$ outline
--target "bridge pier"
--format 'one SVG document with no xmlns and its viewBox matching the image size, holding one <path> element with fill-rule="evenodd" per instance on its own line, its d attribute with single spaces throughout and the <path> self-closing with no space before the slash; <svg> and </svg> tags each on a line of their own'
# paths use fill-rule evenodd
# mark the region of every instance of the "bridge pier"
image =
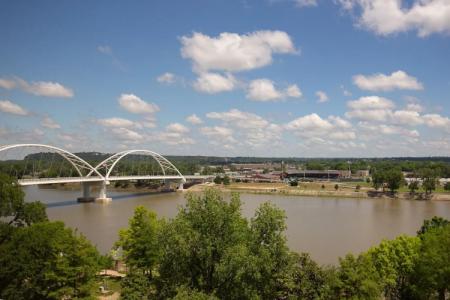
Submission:
<svg viewBox="0 0 450 300">
<path fill-rule="evenodd" d="M 184 182 L 181 182 L 178 187 L 179 192 L 180 191 L 183 191 L 184 189 Z"/>
<path fill-rule="evenodd" d="M 83 196 L 78 198 L 77 201 L 81 203 L 94 202 L 106 203 L 112 201 L 112 198 L 107 197 L 106 193 L 107 189 L 106 187 L 109 183 L 109 181 L 102 181 L 100 184 L 98 196 L 97 197 L 91 196 L 91 186 L 94 185 L 98 185 L 98 183 L 84 182 L 82 184 Z"/>
<path fill-rule="evenodd" d="M 106 194 L 107 189 L 107 185 L 109 185 L 109 181 L 105 181 L 107 180 L 101 182 L 99 193 L 97 198 L 95 198 L 95 201 L 98 202 L 103 203 L 107 203 L 112 201 L 112 198 L 107 197 Z"/>
</svg>

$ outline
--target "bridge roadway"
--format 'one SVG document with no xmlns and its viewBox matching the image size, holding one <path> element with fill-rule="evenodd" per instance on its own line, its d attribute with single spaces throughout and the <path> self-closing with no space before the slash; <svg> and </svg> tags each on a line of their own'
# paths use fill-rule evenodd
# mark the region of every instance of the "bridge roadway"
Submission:
<svg viewBox="0 0 450 300">
<path fill-rule="evenodd" d="M 43 178 L 21 179 L 18 180 L 19 185 L 23 186 L 36 185 L 52 184 L 67 183 L 73 183 L 94 182 L 113 181 L 136 180 L 177 180 L 184 179 L 180 176 L 164 176 L 160 175 L 156 176 L 148 175 L 134 176 L 110 176 L 107 178 L 103 178 L 98 176 L 80 177 L 70 177 L 48 178 Z M 183 177 L 187 180 L 205 180 L 214 178 L 214 176 L 208 175 L 188 175 Z"/>
</svg>

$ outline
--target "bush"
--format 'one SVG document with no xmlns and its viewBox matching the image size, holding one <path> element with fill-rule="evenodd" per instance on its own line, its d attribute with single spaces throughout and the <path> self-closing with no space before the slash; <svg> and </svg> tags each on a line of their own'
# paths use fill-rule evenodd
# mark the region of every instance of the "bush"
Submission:
<svg viewBox="0 0 450 300">
<path fill-rule="evenodd" d="M 289 182 L 290 186 L 298 186 L 298 181 L 296 180 L 291 181 Z"/>
<path fill-rule="evenodd" d="M 360 191 L 361 187 L 358 183 L 355 188 L 356 191 Z"/>
<path fill-rule="evenodd" d="M 337 191 L 339 189 L 339 185 L 337 184 L 335 184 L 334 189 Z"/>
<path fill-rule="evenodd" d="M 446 182 L 444 186 L 444 190 L 449 191 L 450 191 L 450 182 Z"/>
<path fill-rule="evenodd" d="M 218 174 L 214 179 L 214 183 L 216 184 L 220 184 L 224 181 L 223 180 Z"/>
</svg>

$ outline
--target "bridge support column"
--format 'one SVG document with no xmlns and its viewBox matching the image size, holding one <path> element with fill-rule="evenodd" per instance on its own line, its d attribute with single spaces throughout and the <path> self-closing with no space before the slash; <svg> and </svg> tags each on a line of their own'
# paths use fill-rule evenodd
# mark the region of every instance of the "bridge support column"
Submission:
<svg viewBox="0 0 450 300">
<path fill-rule="evenodd" d="M 109 181 L 102 181 L 100 187 L 99 193 L 97 198 L 95 198 L 95 200 L 96 202 L 107 203 L 113 200 L 111 199 L 113 198 L 109 198 L 106 196 L 107 186 L 109 183 Z"/>
<path fill-rule="evenodd" d="M 95 197 L 91 197 L 90 193 L 91 187 L 91 183 L 89 182 L 82 182 L 82 187 L 83 193 L 82 197 L 77 198 L 77 201 L 80 202 L 91 202 L 95 201 Z"/>
<path fill-rule="evenodd" d="M 184 189 L 184 182 L 181 182 L 178 187 L 179 192 L 180 191 L 183 191 Z"/>
</svg>

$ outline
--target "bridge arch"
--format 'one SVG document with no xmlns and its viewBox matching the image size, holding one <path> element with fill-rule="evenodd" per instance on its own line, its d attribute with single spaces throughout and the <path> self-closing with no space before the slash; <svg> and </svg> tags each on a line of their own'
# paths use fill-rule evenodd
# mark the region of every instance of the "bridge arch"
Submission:
<svg viewBox="0 0 450 300">
<path fill-rule="evenodd" d="M 106 181 L 108 180 L 112 172 L 118 163 L 124 158 L 129 155 L 136 154 L 142 154 L 150 156 L 157 162 L 162 171 L 165 177 L 167 171 L 172 171 L 178 174 L 178 175 L 184 184 L 186 181 L 185 177 L 181 173 L 171 162 L 161 155 L 155 152 L 148 150 L 127 150 L 125 151 L 119 152 L 109 157 L 100 163 L 94 168 L 96 172 L 99 172 L 99 169 L 104 168 L 106 169 L 106 173 L 103 175 Z M 87 175 L 89 176 L 93 171 Z"/>
<path fill-rule="evenodd" d="M 62 157 L 72 165 L 80 176 L 81 177 L 86 177 L 90 176 L 95 173 L 95 175 L 104 178 L 96 169 L 87 162 L 81 158 L 74 154 L 66 150 L 53 146 L 42 144 L 13 144 L 11 145 L 0 146 L 0 152 L 18 148 L 42 148 L 55 151 L 55 152 Z M 83 175 L 82 171 L 83 169 L 88 171 L 88 175 Z"/>
</svg>

